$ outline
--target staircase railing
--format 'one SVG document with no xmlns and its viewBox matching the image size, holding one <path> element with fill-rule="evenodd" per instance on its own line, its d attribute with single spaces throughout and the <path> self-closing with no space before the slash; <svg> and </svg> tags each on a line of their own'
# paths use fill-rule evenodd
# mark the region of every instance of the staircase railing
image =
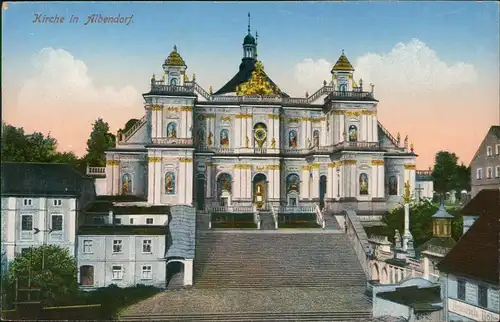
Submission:
<svg viewBox="0 0 500 322">
<path fill-rule="evenodd" d="M 399 143 L 397 141 L 383 125 L 378 121 L 378 125 L 382 131 L 389 139 L 395 146 L 399 148 Z"/>
<path fill-rule="evenodd" d="M 327 94 L 335 90 L 336 89 L 332 86 L 328 86 L 324 85 L 324 86 L 314 93 L 307 98 L 307 103 L 311 103 L 315 101 L 322 95 Z"/>
<path fill-rule="evenodd" d="M 274 223 L 274 224 L 276 231 L 279 227 L 278 226 L 278 215 L 275 210 L 273 205 L 270 205 L 272 215 Z"/>
<path fill-rule="evenodd" d="M 260 215 L 257 209 L 257 206 L 255 205 L 253 205 L 254 222 L 257 226 L 257 229 L 261 230 L 261 220 Z"/>
<path fill-rule="evenodd" d="M 321 225 L 322 229 L 325 229 L 326 223 L 325 225 L 325 220 L 321 211 L 320 207 L 317 204 L 315 207 L 316 219 L 316 223 L 319 225 Z"/>
<path fill-rule="evenodd" d="M 196 92 L 197 92 L 207 100 L 210 100 L 211 95 L 207 92 L 199 85 L 195 82 L 193 80 L 194 86 L 194 88 Z"/>
<path fill-rule="evenodd" d="M 368 261 L 369 244 L 368 239 L 366 233 L 362 227 L 358 217 L 356 213 L 352 210 L 347 210 L 345 216 L 346 234 L 357 255 L 359 261 L 368 279 L 371 279 Z"/>
<path fill-rule="evenodd" d="M 132 126 L 123 136 L 123 142 L 125 142 L 143 125 L 146 121 L 146 115 L 145 115 Z"/>
</svg>

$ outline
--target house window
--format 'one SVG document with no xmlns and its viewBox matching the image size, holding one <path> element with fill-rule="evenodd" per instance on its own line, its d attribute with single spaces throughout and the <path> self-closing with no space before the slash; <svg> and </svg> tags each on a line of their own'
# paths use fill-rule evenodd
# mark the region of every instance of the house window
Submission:
<svg viewBox="0 0 500 322">
<path fill-rule="evenodd" d="M 500 155 L 500 144 L 496 144 L 495 149 L 495 153 L 496 155 Z"/>
<path fill-rule="evenodd" d="M 113 253 L 122 253 L 122 240 L 113 240 Z"/>
<path fill-rule="evenodd" d="M 142 266 L 142 279 L 144 280 L 148 280 L 152 279 L 152 267 L 149 265 L 146 265 Z"/>
<path fill-rule="evenodd" d="M 52 231 L 62 231 L 63 229 L 63 219 L 62 215 L 52 215 L 51 218 L 51 227 Z"/>
<path fill-rule="evenodd" d="M 130 218 L 129 221 L 130 224 L 134 224 L 134 218 Z"/>
<path fill-rule="evenodd" d="M 31 206 L 32 204 L 32 199 L 24 199 L 23 201 L 23 205 L 26 206 Z"/>
<path fill-rule="evenodd" d="M 117 225 L 121 225 L 122 223 L 122 219 L 120 218 L 114 218 L 114 224 Z"/>
<path fill-rule="evenodd" d="M 500 178 L 500 166 L 496 166 L 495 171 L 495 178 Z"/>
<path fill-rule="evenodd" d="M 487 146 L 487 156 L 492 156 L 492 147 L 491 146 Z"/>
<path fill-rule="evenodd" d="M 153 252 L 151 250 L 151 244 L 152 244 L 151 240 L 143 240 L 143 247 L 142 252 L 145 253 L 149 253 Z"/>
<path fill-rule="evenodd" d="M 23 215 L 22 218 L 22 231 L 32 231 L 33 229 L 33 220 L 32 215 Z"/>
<path fill-rule="evenodd" d="M 84 265 L 80 267 L 80 284 L 83 286 L 93 286 L 94 284 L 94 267 L 90 265 Z"/>
<path fill-rule="evenodd" d="M 150 225 L 153 224 L 153 218 L 146 218 L 146 224 Z"/>
<path fill-rule="evenodd" d="M 84 240 L 83 243 L 83 253 L 89 254 L 87 253 L 92 253 L 92 244 L 93 244 L 92 240 Z"/>
<path fill-rule="evenodd" d="M 482 168 L 479 168 L 477 169 L 476 178 L 480 180 L 481 178 L 482 180 Z"/>
<path fill-rule="evenodd" d="M 457 280 L 457 296 L 459 300 L 465 300 L 466 282 L 463 280 Z"/>
<path fill-rule="evenodd" d="M 492 167 L 488 167 L 487 170 L 487 178 L 490 179 L 492 178 L 492 174 L 493 172 Z"/>
<path fill-rule="evenodd" d="M 487 308 L 488 306 L 488 301 L 487 290 L 488 290 L 486 286 L 482 285 L 478 285 L 478 305 L 481 307 Z"/>
<path fill-rule="evenodd" d="M 112 266 L 112 279 L 115 280 L 122 280 L 123 278 L 123 268 L 124 267 L 116 265 L 118 266 Z"/>
<path fill-rule="evenodd" d="M 57 199 L 53 200 L 53 205 L 56 206 L 61 206 L 62 204 L 62 200 L 60 199 Z"/>
</svg>

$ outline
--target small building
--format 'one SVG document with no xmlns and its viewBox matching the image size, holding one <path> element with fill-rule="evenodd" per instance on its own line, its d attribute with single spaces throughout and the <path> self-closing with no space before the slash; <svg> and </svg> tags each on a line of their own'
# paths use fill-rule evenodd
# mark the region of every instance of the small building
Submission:
<svg viewBox="0 0 500 322">
<path fill-rule="evenodd" d="M 12 261 L 16 255 L 33 247 L 45 244 L 57 245 L 68 249 L 71 255 L 75 255 L 77 223 L 80 210 L 95 198 L 95 189 L 92 179 L 81 175 L 69 165 L 65 164 L 39 163 L 16 163 L 6 162 L 1 165 L 2 178 L 1 215 L 2 225 L 2 248 L 4 262 Z"/>
<path fill-rule="evenodd" d="M 499 222 L 500 208 L 500 199 L 488 204 L 482 205 L 479 217 L 451 250 L 438 265 L 440 272 L 444 310 L 444 317 L 446 321 L 496 321 L 500 319 L 499 299 L 500 295 L 499 284 L 499 259 L 498 244 L 500 228 Z M 471 202 L 478 200 L 479 194 Z"/>
<path fill-rule="evenodd" d="M 482 213 L 488 212 L 490 205 L 500 202 L 500 189 L 484 189 L 479 191 L 473 199 L 472 199 L 462 208 L 460 212 L 463 216 L 463 233 L 464 235 Z"/>
<path fill-rule="evenodd" d="M 490 129 L 481 143 L 470 164 L 471 170 L 471 197 L 474 198 L 481 189 L 500 189 L 500 125 L 490 126 Z"/>
<path fill-rule="evenodd" d="M 431 169 L 427 170 L 416 170 L 415 198 L 418 202 L 425 199 L 432 200 L 434 196 L 434 187 L 432 175 L 432 170 Z"/>
</svg>

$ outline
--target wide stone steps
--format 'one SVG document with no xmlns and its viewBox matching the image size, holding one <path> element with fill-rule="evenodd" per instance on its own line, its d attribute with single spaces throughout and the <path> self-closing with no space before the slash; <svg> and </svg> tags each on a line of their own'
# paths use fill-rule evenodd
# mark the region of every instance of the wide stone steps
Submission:
<svg viewBox="0 0 500 322">
<path fill-rule="evenodd" d="M 150 321 L 154 320 L 161 321 L 232 321 L 236 322 L 253 321 L 332 321 L 366 321 L 372 318 L 371 312 L 362 312 L 316 312 L 294 313 L 277 313 L 267 312 L 249 313 L 245 312 L 239 313 L 234 313 L 216 314 L 210 313 L 182 315 L 169 315 L 157 314 L 135 315 L 130 315 L 126 316 L 126 320 L 133 321 L 137 321 L 146 320 Z"/>
</svg>

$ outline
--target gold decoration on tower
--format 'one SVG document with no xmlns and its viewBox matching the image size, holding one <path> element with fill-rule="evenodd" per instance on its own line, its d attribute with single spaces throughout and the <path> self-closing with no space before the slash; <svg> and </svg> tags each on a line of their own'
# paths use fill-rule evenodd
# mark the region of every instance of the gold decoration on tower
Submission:
<svg viewBox="0 0 500 322">
<path fill-rule="evenodd" d="M 352 65 L 345 55 L 344 56 L 344 52 L 342 49 L 342 54 L 339 58 L 335 65 L 333 66 L 332 71 L 332 72 L 337 71 L 354 71 L 354 69 Z"/>
<path fill-rule="evenodd" d="M 210 131 L 208 136 L 207 138 L 207 142 L 208 146 L 211 146 L 213 142 L 212 140 L 213 136 L 212 132 Z"/>
<path fill-rule="evenodd" d="M 245 147 L 248 148 L 249 148 L 249 138 L 250 137 L 246 136 L 245 141 Z"/>
<path fill-rule="evenodd" d="M 213 90 L 211 85 L 209 88 L 209 94 L 212 95 L 213 94 Z"/>
<path fill-rule="evenodd" d="M 154 81 L 155 81 L 155 74 L 153 73 L 151 80 Z"/>
<path fill-rule="evenodd" d="M 410 199 L 410 186 L 409 179 L 404 185 L 405 192 L 404 193 L 404 201 L 405 203 L 409 203 Z"/>
<path fill-rule="evenodd" d="M 271 143 L 271 148 L 274 149 L 275 149 L 276 145 L 276 141 L 274 137 L 273 136 Z"/>
<path fill-rule="evenodd" d="M 251 75 L 251 79 L 236 88 L 236 92 L 238 96 L 252 96 L 256 95 L 277 96 L 279 95 L 280 91 L 277 87 L 273 86 L 268 80 L 264 72 L 264 68 L 261 62 L 257 61 L 255 65 L 255 68 Z"/>
<path fill-rule="evenodd" d="M 167 58 L 165 64 L 168 66 L 186 66 L 185 62 L 177 51 L 177 46 L 176 48 L 175 44 L 173 50 Z"/>
</svg>

